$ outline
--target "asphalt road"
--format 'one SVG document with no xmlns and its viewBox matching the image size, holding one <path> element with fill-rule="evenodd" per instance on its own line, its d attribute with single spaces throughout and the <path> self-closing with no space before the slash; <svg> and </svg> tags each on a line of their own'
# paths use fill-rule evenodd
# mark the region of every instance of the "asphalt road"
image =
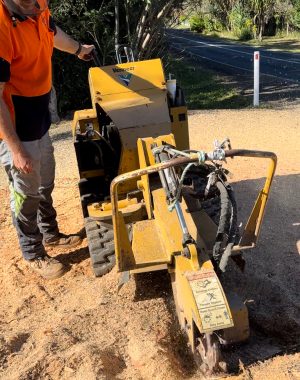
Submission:
<svg viewBox="0 0 300 380">
<path fill-rule="evenodd" d="M 243 45 L 235 42 L 219 41 L 216 39 L 205 37 L 195 33 L 183 30 L 168 30 L 168 34 L 171 47 L 177 51 L 197 59 L 211 68 L 215 69 L 224 74 L 234 75 L 243 73 L 246 77 L 253 78 L 253 65 L 254 51 L 259 50 L 261 59 L 260 64 L 261 77 L 269 77 L 268 83 L 273 82 L 272 77 L 274 82 L 298 87 L 300 83 L 300 54 L 277 52 Z"/>
</svg>

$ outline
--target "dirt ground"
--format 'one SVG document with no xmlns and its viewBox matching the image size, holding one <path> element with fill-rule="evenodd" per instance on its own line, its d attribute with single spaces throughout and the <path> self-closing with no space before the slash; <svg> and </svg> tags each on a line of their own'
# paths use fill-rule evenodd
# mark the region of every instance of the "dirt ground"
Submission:
<svg viewBox="0 0 300 380">
<path fill-rule="evenodd" d="M 29 271 L 21 257 L 14 229 L 11 224 L 7 190 L 4 173 L 0 171 L 0 292 L 1 296 L 0 313 L 0 379 L 6 380 L 111 379 L 151 379 L 166 380 L 203 378 L 197 369 L 187 348 L 185 338 L 180 331 L 177 323 L 169 280 L 165 273 L 141 275 L 127 283 L 118 295 L 117 290 L 118 273 L 114 270 L 103 278 L 95 279 L 91 270 L 86 241 L 79 247 L 70 251 L 49 250 L 49 254 L 57 257 L 69 266 L 69 270 L 63 278 L 48 283 Z M 244 276 L 233 267 L 226 276 L 247 303 L 249 308 L 252 335 L 248 344 L 238 348 L 234 352 L 240 359 L 239 371 L 231 375 L 229 379 L 276 379 L 293 380 L 300 379 L 300 301 L 299 297 L 300 281 L 299 270 L 300 256 L 300 197 L 300 150 L 300 107 L 286 110 L 257 110 L 196 112 L 190 115 L 190 135 L 192 148 L 211 150 L 214 139 L 231 138 L 233 148 L 241 148 L 269 150 L 277 153 L 279 162 L 258 248 L 245 254 L 247 265 Z M 62 123 L 51 130 L 56 151 L 57 177 L 54 198 L 61 230 L 66 233 L 81 231 L 83 224 L 77 187 L 77 171 L 68 123 Z M 240 221 L 244 221 L 266 172 L 266 164 L 258 159 L 235 159 L 228 162 L 237 195 Z"/>
</svg>

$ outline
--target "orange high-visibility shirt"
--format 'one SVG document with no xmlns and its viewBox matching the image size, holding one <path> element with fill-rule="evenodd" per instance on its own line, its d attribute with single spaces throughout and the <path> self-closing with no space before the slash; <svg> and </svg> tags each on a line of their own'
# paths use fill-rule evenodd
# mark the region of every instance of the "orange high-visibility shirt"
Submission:
<svg viewBox="0 0 300 380">
<path fill-rule="evenodd" d="M 16 15 L 14 23 L 11 15 L 2 3 L 0 3 L 0 82 L 5 82 L 4 93 L 4 99 L 11 113 L 18 135 L 22 141 L 29 141 L 41 138 L 50 127 L 50 117 L 48 109 L 52 80 L 52 76 L 51 59 L 53 50 L 55 26 L 51 21 L 50 11 L 47 9 L 35 19 L 29 18 L 23 18 Z"/>
</svg>

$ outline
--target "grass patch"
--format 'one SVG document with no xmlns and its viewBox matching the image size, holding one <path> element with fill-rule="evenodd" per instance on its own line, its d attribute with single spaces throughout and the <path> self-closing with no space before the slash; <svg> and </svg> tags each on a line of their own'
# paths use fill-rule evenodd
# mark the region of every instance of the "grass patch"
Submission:
<svg viewBox="0 0 300 380">
<path fill-rule="evenodd" d="M 225 31 L 219 31 L 217 37 L 213 32 L 211 33 L 205 33 L 206 36 L 211 37 L 225 39 L 235 41 L 239 41 L 238 37 L 236 36 L 232 33 L 228 31 L 224 30 Z"/>
<path fill-rule="evenodd" d="M 198 109 L 233 109 L 244 108 L 250 106 L 249 99 L 242 95 L 240 90 L 237 89 L 237 84 L 231 81 L 226 77 L 221 76 L 215 73 L 214 71 L 206 69 L 199 64 L 186 59 L 183 60 L 172 58 L 166 68 L 166 74 L 171 73 L 175 76 L 179 85 L 180 85 L 184 92 L 187 105 L 189 110 Z"/>
<path fill-rule="evenodd" d="M 263 41 L 261 43 L 257 40 L 252 40 L 245 43 L 252 46 L 254 46 L 261 47 L 265 49 L 268 49 L 278 51 L 284 51 L 294 53 L 300 53 L 300 34 L 298 33 L 299 34 L 294 34 L 289 36 L 279 37 L 278 36 L 272 37 L 264 37 Z"/>
<path fill-rule="evenodd" d="M 226 31 L 215 33 L 209 33 L 201 34 L 201 36 L 231 41 L 238 42 L 245 45 L 253 46 L 276 51 L 282 51 L 294 53 L 300 53 L 300 32 L 291 32 L 288 36 L 284 34 L 271 37 L 264 37 L 261 43 L 258 39 L 254 39 L 247 41 L 239 41 L 237 37 L 230 32 Z"/>
</svg>

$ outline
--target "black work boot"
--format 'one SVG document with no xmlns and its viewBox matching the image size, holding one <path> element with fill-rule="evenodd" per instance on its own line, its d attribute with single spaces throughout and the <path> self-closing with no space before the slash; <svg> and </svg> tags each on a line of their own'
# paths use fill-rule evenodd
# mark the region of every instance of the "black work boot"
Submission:
<svg viewBox="0 0 300 380">
<path fill-rule="evenodd" d="M 44 256 L 35 258 L 36 259 L 29 260 L 27 261 L 29 266 L 31 270 L 38 274 L 45 279 L 49 280 L 51 279 L 55 279 L 60 277 L 65 273 L 66 269 L 66 267 L 60 262 L 58 260 L 47 255 Z"/>
</svg>

